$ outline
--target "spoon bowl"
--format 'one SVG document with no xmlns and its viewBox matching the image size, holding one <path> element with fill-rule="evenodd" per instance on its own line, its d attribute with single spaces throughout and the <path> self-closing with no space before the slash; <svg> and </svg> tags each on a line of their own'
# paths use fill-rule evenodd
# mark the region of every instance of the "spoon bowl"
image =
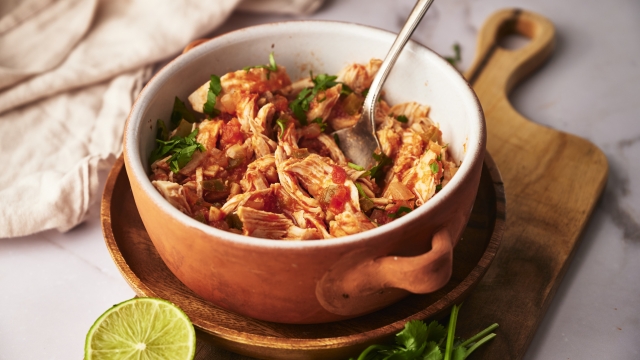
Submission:
<svg viewBox="0 0 640 360">
<path fill-rule="evenodd" d="M 374 165 L 374 160 L 372 156 L 380 148 L 380 144 L 375 132 L 375 114 L 377 102 L 383 85 L 402 50 L 431 5 L 434 0 L 419 0 L 416 4 L 396 38 L 373 80 L 368 93 L 364 100 L 363 107 L 360 118 L 354 126 L 349 128 L 338 130 L 332 134 L 339 139 L 339 146 L 347 158 L 352 162 L 365 168 L 369 168 Z"/>
</svg>

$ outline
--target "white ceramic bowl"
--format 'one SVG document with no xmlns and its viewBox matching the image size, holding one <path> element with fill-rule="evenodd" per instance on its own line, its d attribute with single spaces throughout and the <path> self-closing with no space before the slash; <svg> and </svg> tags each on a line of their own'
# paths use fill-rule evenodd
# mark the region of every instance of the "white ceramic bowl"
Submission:
<svg viewBox="0 0 640 360">
<path fill-rule="evenodd" d="M 396 34 L 364 26 L 338 22 L 300 21 L 261 25 L 228 33 L 203 43 L 177 58 L 161 70 L 145 87 L 134 104 L 125 128 L 125 161 L 135 200 L 148 233 L 165 263 L 182 282 L 202 297 L 217 305 L 248 316 L 271 321 L 293 323 L 312 323 L 334 321 L 367 313 L 388 305 L 412 292 L 422 293 L 434 291 L 444 285 L 450 277 L 453 249 L 467 221 L 478 187 L 485 149 L 486 134 L 483 113 L 474 92 L 456 69 L 436 53 L 412 40 L 407 44 L 384 86 L 385 97 L 390 104 L 414 101 L 431 106 L 430 117 L 439 124 L 451 154 L 462 164 L 451 182 L 425 204 L 402 218 L 367 232 L 334 239 L 301 242 L 279 241 L 247 237 L 209 227 L 181 213 L 162 198 L 149 181 L 148 156 L 155 146 L 155 123 L 158 118 L 168 119 L 175 95 L 183 100 L 213 74 L 221 75 L 247 66 L 265 63 L 270 52 L 274 52 L 277 63 L 286 67 L 292 80 L 307 76 L 309 72 L 334 74 L 352 62 L 366 63 L 372 58 L 383 59 Z"/>
</svg>

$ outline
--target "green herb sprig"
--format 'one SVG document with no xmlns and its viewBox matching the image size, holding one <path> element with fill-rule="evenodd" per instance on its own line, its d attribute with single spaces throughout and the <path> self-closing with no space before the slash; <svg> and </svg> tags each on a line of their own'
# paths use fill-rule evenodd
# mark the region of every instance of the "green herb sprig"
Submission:
<svg viewBox="0 0 640 360">
<path fill-rule="evenodd" d="M 454 52 L 454 56 L 449 56 L 444 58 L 452 65 L 455 66 L 459 65 L 458 64 L 461 60 L 461 49 L 459 44 L 455 43 L 452 48 L 453 48 Z"/>
<path fill-rule="evenodd" d="M 221 112 L 217 109 L 215 109 L 217 95 L 218 96 L 222 90 L 220 79 L 217 75 L 210 75 L 210 82 L 209 89 L 207 95 L 207 100 L 203 107 L 203 112 L 212 116 L 216 116 Z"/>
<path fill-rule="evenodd" d="M 176 95 L 174 102 L 173 108 L 170 119 L 171 123 L 174 127 L 178 125 L 182 119 L 190 123 L 192 123 L 196 121 L 195 117 L 191 111 L 187 109 L 186 105 Z"/>
<path fill-rule="evenodd" d="M 402 123 L 408 123 L 408 118 L 404 115 L 400 115 L 396 117 L 396 120 Z"/>
<path fill-rule="evenodd" d="M 371 155 L 378 163 L 370 169 L 368 175 L 373 179 L 377 181 L 381 180 L 383 176 L 383 168 L 388 165 L 392 165 L 392 160 L 387 155 L 383 153 L 377 154 L 375 153 Z"/>
<path fill-rule="evenodd" d="M 300 122 L 303 126 L 307 124 L 306 113 L 309 109 L 310 104 L 320 91 L 324 91 L 338 84 L 340 82 L 336 82 L 337 76 L 330 76 L 326 74 L 320 74 L 314 77 L 312 72 L 310 72 L 310 77 L 314 85 L 312 88 L 304 88 L 293 101 L 289 105 L 290 109 L 292 110 L 294 115 Z M 343 88 L 340 94 L 348 94 L 353 91 L 343 83 Z"/>
<path fill-rule="evenodd" d="M 280 118 L 276 120 L 276 125 L 280 127 L 281 130 L 279 138 L 282 139 L 284 134 L 287 123 L 288 122 L 284 119 Z"/>
<path fill-rule="evenodd" d="M 403 214 L 405 213 L 409 213 L 413 210 L 411 208 L 403 206 L 402 206 L 394 213 L 388 214 L 387 216 L 394 219 L 399 217 Z"/>
<path fill-rule="evenodd" d="M 247 72 L 251 71 L 250 70 L 250 69 L 257 68 L 262 68 L 268 70 L 268 71 L 266 76 L 268 80 L 270 77 L 271 72 L 276 72 L 277 70 L 277 65 L 274 57 L 274 53 L 272 51 L 269 55 L 269 65 L 263 65 L 249 66 L 242 68 Z"/>
<path fill-rule="evenodd" d="M 319 125 L 321 131 L 323 132 L 326 130 L 327 124 L 322 121 L 324 120 L 320 117 L 316 117 L 312 122 L 313 123 L 315 123 Z"/>
<path fill-rule="evenodd" d="M 475 349 L 497 336 L 491 332 L 497 328 L 499 324 L 493 324 L 472 337 L 465 341 L 455 341 L 455 329 L 460 306 L 454 305 L 452 310 L 447 329 L 434 320 L 428 325 L 419 320 L 407 321 L 403 330 L 396 335 L 395 345 L 371 345 L 360 354 L 357 360 L 465 360 Z"/>
<path fill-rule="evenodd" d="M 149 161 L 152 163 L 169 155 L 172 155 L 168 160 L 169 166 L 172 172 L 176 173 L 191 160 L 195 151 L 204 151 L 206 150 L 202 144 L 198 143 L 195 139 L 198 133 L 198 129 L 194 129 L 190 134 L 185 137 L 175 137 L 167 141 L 156 139 L 158 146 L 152 153 Z"/>
</svg>

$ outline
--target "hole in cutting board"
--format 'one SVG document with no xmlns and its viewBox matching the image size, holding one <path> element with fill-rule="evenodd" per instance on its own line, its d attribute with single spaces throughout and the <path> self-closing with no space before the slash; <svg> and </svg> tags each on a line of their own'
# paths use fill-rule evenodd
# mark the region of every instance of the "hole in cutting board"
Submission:
<svg viewBox="0 0 640 360">
<path fill-rule="evenodd" d="M 499 38 L 497 42 L 498 46 L 505 49 L 510 50 L 517 50 L 527 45 L 531 40 L 525 36 L 515 33 L 509 33 Z"/>
</svg>

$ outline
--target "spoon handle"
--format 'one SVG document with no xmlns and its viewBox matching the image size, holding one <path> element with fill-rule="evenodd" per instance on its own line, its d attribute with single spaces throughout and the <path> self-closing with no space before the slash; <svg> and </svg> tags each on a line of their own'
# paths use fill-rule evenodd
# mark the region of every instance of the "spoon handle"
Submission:
<svg viewBox="0 0 640 360">
<path fill-rule="evenodd" d="M 362 121 L 366 126 L 370 126 L 372 133 L 375 128 L 375 102 L 379 96 L 382 86 L 390 72 L 398 57 L 403 48 L 411 36 L 432 3 L 434 0 L 418 0 L 417 2 L 391 47 L 373 80 L 363 105 L 363 116 L 368 117 L 367 121 Z"/>
</svg>

